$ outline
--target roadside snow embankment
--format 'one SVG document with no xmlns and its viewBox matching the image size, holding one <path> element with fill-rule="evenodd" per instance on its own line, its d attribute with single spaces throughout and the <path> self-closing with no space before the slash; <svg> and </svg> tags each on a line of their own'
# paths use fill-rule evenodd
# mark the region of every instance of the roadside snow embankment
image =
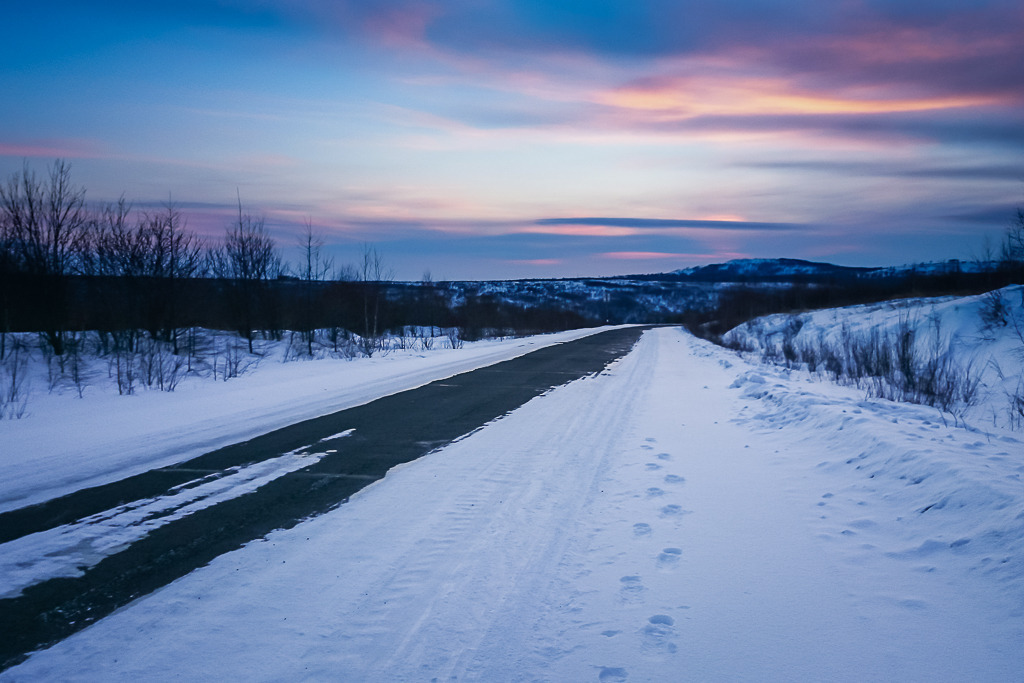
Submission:
<svg viewBox="0 0 1024 683">
<path fill-rule="evenodd" d="M 755 319 L 726 333 L 721 341 L 732 349 L 759 353 L 764 360 L 807 370 L 863 390 L 870 396 L 918 403 L 939 408 L 954 418 L 972 424 L 1024 428 L 1024 286 L 1013 286 L 978 296 L 902 300 L 789 315 L 781 314 Z"/>
</svg>

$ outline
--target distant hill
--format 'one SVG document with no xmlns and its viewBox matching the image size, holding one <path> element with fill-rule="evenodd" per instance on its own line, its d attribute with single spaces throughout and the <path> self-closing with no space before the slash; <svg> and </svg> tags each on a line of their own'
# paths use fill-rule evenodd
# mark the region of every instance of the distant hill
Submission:
<svg viewBox="0 0 1024 683">
<path fill-rule="evenodd" d="M 919 275 L 946 275 L 960 273 L 972 274 L 991 273 L 996 272 L 1006 264 L 996 260 L 978 261 L 963 261 L 955 259 L 942 262 L 929 262 L 890 267 L 872 268 L 866 277 L 898 277 L 912 274 Z"/>
<path fill-rule="evenodd" d="M 914 264 L 891 267 L 854 267 L 787 258 L 771 259 L 737 259 L 722 263 L 691 267 L 660 274 L 632 275 L 628 279 L 691 282 L 748 283 L 837 283 L 863 279 L 879 279 L 902 278 L 913 275 L 943 275 L 959 273 L 979 273 L 995 271 L 1000 265 L 996 262 L 981 262 L 951 260 L 943 262 Z"/>
<path fill-rule="evenodd" d="M 698 281 L 731 282 L 760 281 L 813 281 L 857 278 L 876 269 L 841 266 L 827 263 L 785 258 L 776 259 L 736 259 L 723 264 L 713 264 L 688 268 L 675 271 L 671 274 L 687 280 Z"/>
</svg>

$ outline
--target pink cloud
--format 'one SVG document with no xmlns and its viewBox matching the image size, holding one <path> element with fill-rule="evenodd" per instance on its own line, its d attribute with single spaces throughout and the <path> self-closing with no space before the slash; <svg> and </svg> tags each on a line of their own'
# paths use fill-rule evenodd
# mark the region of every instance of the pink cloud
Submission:
<svg viewBox="0 0 1024 683">
<path fill-rule="evenodd" d="M 70 139 L 66 140 L 56 139 L 52 140 L 40 140 L 20 143 L 0 141 L 0 156 L 7 156 L 31 158 L 45 158 L 49 159 L 60 158 L 70 159 L 77 158 L 89 158 L 102 156 L 100 145 L 94 141 Z"/>
<path fill-rule="evenodd" d="M 595 100 L 599 103 L 644 114 L 646 118 L 659 121 L 706 116 L 730 116 L 820 114 L 873 114 L 914 112 L 998 105 L 1004 99 L 993 95 L 959 94 L 908 97 L 902 94 L 878 89 L 873 93 L 845 92 L 843 88 L 816 89 L 801 85 L 790 79 L 773 77 L 753 77 L 742 74 L 725 75 L 714 74 L 705 76 L 648 78 L 631 84 L 596 93 Z"/>
<path fill-rule="evenodd" d="M 531 225 L 524 228 L 521 232 L 529 233 L 593 237 L 620 237 L 640 234 L 641 230 L 629 227 L 592 225 Z"/>
</svg>

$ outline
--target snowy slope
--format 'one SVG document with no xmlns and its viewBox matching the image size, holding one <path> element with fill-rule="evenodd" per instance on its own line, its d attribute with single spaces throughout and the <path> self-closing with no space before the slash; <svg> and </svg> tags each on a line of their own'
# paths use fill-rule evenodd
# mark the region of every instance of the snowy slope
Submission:
<svg viewBox="0 0 1024 683">
<path fill-rule="evenodd" d="M 954 411 L 974 426 L 1007 426 L 1020 421 L 1012 406 L 1013 397 L 1024 396 L 1024 286 L 1010 286 L 992 293 L 974 296 L 911 299 L 815 311 L 794 315 L 781 314 L 763 317 L 742 325 L 724 335 L 724 341 L 762 354 L 766 347 L 777 349 L 787 337 L 794 347 L 830 345 L 836 349 L 848 344 L 850 339 L 866 339 L 872 334 L 895 337 L 902 328 L 914 332 L 914 345 L 921 358 L 933 356 L 950 357 L 978 379 L 978 394 L 973 405 L 958 405 Z M 987 323 L 984 314 L 996 296 L 1009 308 L 1002 319 Z"/>
<path fill-rule="evenodd" d="M 467 680 L 616 681 L 1019 681 L 1024 671 L 1024 590 L 1021 482 L 1024 446 L 1017 434 L 993 429 L 986 434 L 941 424 L 934 409 L 863 399 L 862 393 L 780 368 L 759 367 L 673 328 L 647 332 L 633 352 L 601 374 L 554 390 L 454 444 L 395 470 L 335 511 L 226 555 L 1 675 L 2 680 L 334 680 L 391 681 Z"/>
</svg>

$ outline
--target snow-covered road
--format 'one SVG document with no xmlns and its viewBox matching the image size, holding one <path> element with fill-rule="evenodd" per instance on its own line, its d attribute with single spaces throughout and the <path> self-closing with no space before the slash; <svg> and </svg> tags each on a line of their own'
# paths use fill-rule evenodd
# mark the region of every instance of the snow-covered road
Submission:
<svg viewBox="0 0 1024 683">
<path fill-rule="evenodd" d="M 332 512 L 232 552 L 2 674 L 3 680 L 688 681 L 910 681 L 1019 681 L 1024 675 L 1024 581 L 1020 565 L 1022 444 L 1011 436 L 989 438 L 936 424 L 934 411 L 864 400 L 854 391 L 751 366 L 676 329 L 647 331 L 634 351 L 601 374 L 560 387 L 440 451 L 397 469 Z M 953 478 L 941 476 L 966 453 L 984 467 Z M 977 489 L 1008 497 L 997 510 L 972 507 Z M 961 504 L 923 515 L 919 501 L 945 496 Z M 911 485 L 906 470 L 914 466 L 930 475 Z"/>
</svg>

